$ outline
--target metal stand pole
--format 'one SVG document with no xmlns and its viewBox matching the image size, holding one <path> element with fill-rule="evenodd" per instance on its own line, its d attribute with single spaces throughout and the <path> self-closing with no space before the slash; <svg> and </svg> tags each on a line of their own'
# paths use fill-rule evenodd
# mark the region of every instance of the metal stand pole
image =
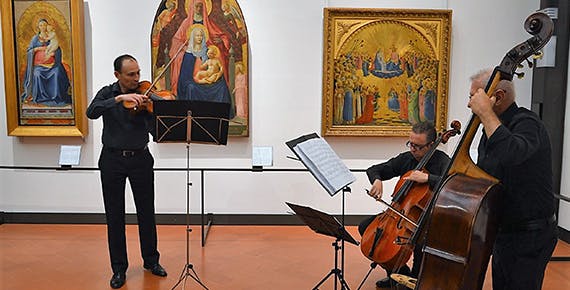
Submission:
<svg viewBox="0 0 570 290">
<path fill-rule="evenodd" d="M 206 290 L 209 289 L 202 283 L 194 269 L 194 266 L 190 262 L 190 233 L 192 230 L 190 226 L 190 189 L 192 185 L 190 181 L 190 145 L 188 142 L 186 145 L 187 170 L 186 171 L 186 234 L 186 263 L 177 283 L 170 289 L 173 290 L 184 281 L 183 288 L 185 288 L 187 278 L 190 277 Z"/>
</svg>

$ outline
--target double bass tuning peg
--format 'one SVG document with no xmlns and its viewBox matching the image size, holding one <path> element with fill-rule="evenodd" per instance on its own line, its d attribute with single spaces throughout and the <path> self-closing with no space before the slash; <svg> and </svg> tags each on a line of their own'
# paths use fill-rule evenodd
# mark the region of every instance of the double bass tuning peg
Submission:
<svg viewBox="0 0 570 290">
<path fill-rule="evenodd" d="M 528 67 L 531 68 L 533 68 L 534 64 L 533 61 L 532 61 L 528 59 L 526 59 Z"/>
<path fill-rule="evenodd" d="M 524 78 L 525 74 L 524 72 L 514 72 L 514 73 L 517 77 L 517 78 L 521 79 Z"/>
<path fill-rule="evenodd" d="M 532 63 L 534 62 L 528 59 L 525 59 L 527 64 L 529 68 L 533 68 L 534 64 Z M 521 63 L 520 62 L 517 66 L 517 68 L 524 68 L 524 65 Z"/>
<path fill-rule="evenodd" d="M 540 59 L 542 58 L 544 54 L 542 50 L 540 50 L 536 52 L 533 55 L 533 59 Z"/>
</svg>

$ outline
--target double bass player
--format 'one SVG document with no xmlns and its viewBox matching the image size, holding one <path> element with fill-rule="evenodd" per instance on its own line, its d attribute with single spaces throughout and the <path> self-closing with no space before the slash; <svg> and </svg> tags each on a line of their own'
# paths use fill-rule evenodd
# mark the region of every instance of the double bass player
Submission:
<svg viewBox="0 0 570 290">
<path fill-rule="evenodd" d="M 516 104 L 514 86 L 510 80 L 501 80 L 491 94 L 487 95 L 483 89 L 493 71 L 487 68 L 471 77 L 470 97 L 468 104 L 474 114 L 479 117 L 483 126 L 483 132 L 478 148 L 477 166 L 501 181 L 504 190 L 499 198 L 499 229 L 492 252 L 492 277 L 494 290 L 516 289 L 521 290 L 536 290 L 541 289 L 546 266 L 554 250 L 557 240 L 557 228 L 552 185 L 553 181 L 550 140 L 545 127 L 536 114 Z"/>
</svg>

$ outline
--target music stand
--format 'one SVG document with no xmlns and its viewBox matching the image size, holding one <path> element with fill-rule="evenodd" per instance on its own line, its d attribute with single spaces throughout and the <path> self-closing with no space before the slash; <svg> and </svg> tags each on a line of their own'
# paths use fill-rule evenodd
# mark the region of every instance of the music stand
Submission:
<svg viewBox="0 0 570 290">
<path fill-rule="evenodd" d="M 342 289 L 350 289 L 343 275 L 343 269 L 338 269 L 338 253 L 341 248 L 338 243 L 341 241 L 346 241 L 355 245 L 359 244 L 346 230 L 345 228 L 335 217 L 323 212 L 311 208 L 306 206 L 303 206 L 286 202 L 286 203 L 301 219 L 304 223 L 317 233 L 336 238 L 335 242 L 332 244 L 335 251 L 335 257 L 334 268 L 312 289 L 315 290 L 321 285 L 330 277 L 334 274 L 334 289 L 337 290 L 337 282 L 340 282 Z"/>
<path fill-rule="evenodd" d="M 156 131 L 154 137 L 155 142 L 186 143 L 186 157 L 187 161 L 186 166 L 186 262 L 179 279 L 172 289 L 174 289 L 183 281 L 190 277 L 205 289 L 209 289 L 202 282 L 195 271 L 193 266 L 190 262 L 190 240 L 189 235 L 191 231 L 190 224 L 190 188 L 192 184 L 190 181 L 190 143 L 197 143 L 221 145 L 227 145 L 227 139 L 229 120 L 230 104 L 226 103 L 199 101 L 177 100 L 171 101 L 153 101 L 153 109 L 156 120 Z"/>
<path fill-rule="evenodd" d="M 327 192 L 332 197 L 338 192 L 342 190 L 342 205 L 341 220 L 343 228 L 345 223 L 345 194 L 352 191 L 348 185 L 356 180 L 356 178 L 324 139 L 319 137 L 316 133 L 312 133 L 304 135 L 292 140 L 285 142 L 286 144 Z M 344 270 L 344 240 L 341 241 L 341 269 Z"/>
</svg>

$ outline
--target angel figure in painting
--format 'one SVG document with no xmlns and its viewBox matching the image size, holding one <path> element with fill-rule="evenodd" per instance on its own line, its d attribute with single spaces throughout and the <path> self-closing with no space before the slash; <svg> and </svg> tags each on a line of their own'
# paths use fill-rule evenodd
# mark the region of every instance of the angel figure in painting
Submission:
<svg viewBox="0 0 570 290">
<path fill-rule="evenodd" d="M 247 76 L 245 72 L 244 65 L 241 63 L 237 63 L 236 67 L 235 86 L 233 92 L 235 95 L 236 111 L 236 115 L 242 118 L 247 119 L 248 115 L 248 110 L 247 87 Z"/>
</svg>

